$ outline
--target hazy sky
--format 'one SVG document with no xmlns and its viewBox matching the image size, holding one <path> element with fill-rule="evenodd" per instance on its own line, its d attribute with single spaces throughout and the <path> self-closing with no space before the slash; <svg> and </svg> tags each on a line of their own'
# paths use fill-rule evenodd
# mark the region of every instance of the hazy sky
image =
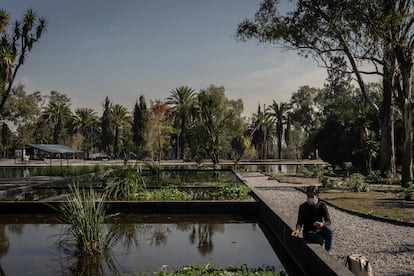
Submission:
<svg viewBox="0 0 414 276">
<path fill-rule="evenodd" d="M 186 85 L 198 91 L 212 84 L 225 87 L 227 97 L 231 99 L 242 98 L 245 109 L 244 115 L 248 116 L 257 111 L 258 104 L 271 104 L 272 100 L 281 101 L 288 101 L 293 93 L 301 86 L 306 85 L 322 87 L 326 77 L 326 71 L 318 67 L 313 59 L 305 59 L 292 52 L 287 52 L 272 45 L 262 45 L 255 41 L 243 42 L 236 42 L 233 37 L 239 22 L 245 18 L 252 18 L 259 7 L 260 0 L 61 0 L 0 0 L 0 7 L 9 12 L 13 20 L 20 18 L 28 8 L 32 8 L 37 14 L 45 17 L 48 22 L 47 32 L 42 37 L 40 43 L 36 44 L 18 75 L 17 81 L 24 84 L 27 92 L 41 91 L 44 95 L 55 89 L 71 98 L 73 109 L 77 107 L 92 107 L 100 114 L 105 96 L 109 96 L 112 102 L 124 105 L 131 111 L 139 95 L 144 95 L 147 101 L 158 99 L 164 100 L 170 95 L 170 91 L 178 87 Z"/>
</svg>

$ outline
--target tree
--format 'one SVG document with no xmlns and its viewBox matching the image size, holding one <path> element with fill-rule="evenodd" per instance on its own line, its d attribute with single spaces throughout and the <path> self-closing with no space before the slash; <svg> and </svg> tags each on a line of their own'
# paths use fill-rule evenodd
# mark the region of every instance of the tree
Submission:
<svg viewBox="0 0 414 276">
<path fill-rule="evenodd" d="M 56 91 L 51 91 L 51 95 L 49 97 L 49 101 L 47 105 L 43 109 L 42 116 L 49 125 L 52 130 L 52 143 L 57 144 L 65 142 L 66 135 L 66 125 L 70 122 L 72 114 L 70 108 L 70 100 L 67 96 Z"/>
<path fill-rule="evenodd" d="M 95 111 L 91 108 L 81 107 L 76 109 L 74 113 L 74 117 L 73 121 L 74 129 L 82 135 L 83 139 L 82 147 L 82 151 L 86 152 L 88 158 L 93 146 L 95 141 L 97 137 L 98 127 L 98 117 Z"/>
<path fill-rule="evenodd" d="M 279 43 L 289 49 L 296 49 L 304 56 L 311 55 L 328 68 L 347 59 L 347 69 L 354 74 L 363 95 L 371 107 L 378 115 L 380 119 L 382 136 L 381 145 L 383 155 L 381 161 L 383 170 L 395 170 L 393 151 L 394 143 L 392 132 L 393 120 L 392 116 L 391 85 L 384 86 L 383 100 L 380 109 L 369 95 L 362 76 L 365 72 L 361 69 L 363 65 L 372 64 L 374 69 L 383 68 L 387 70 L 376 70 L 367 73 L 375 73 L 383 76 L 386 81 L 390 84 L 395 72 L 392 66 L 395 62 L 391 50 L 387 52 L 382 45 L 389 45 L 389 41 L 396 41 L 392 38 L 386 39 L 385 34 L 391 33 L 390 26 L 397 27 L 396 20 L 412 23 L 408 16 L 400 16 L 394 13 L 395 19 L 385 14 L 387 1 L 344 1 L 324 0 L 320 1 L 304 0 L 298 1 L 295 10 L 285 16 L 279 15 L 277 0 L 264 0 L 261 5 L 253 20 L 245 20 L 238 25 L 237 37 L 242 40 L 255 38 L 264 43 Z M 395 2 L 407 3 L 412 1 L 397 1 Z M 391 65 L 384 68 L 384 63 Z"/>
<path fill-rule="evenodd" d="M 108 156 L 111 156 L 111 145 L 113 141 L 113 134 L 111 130 L 111 114 L 112 104 L 109 99 L 107 96 L 103 104 L 103 113 L 102 115 L 100 125 L 101 123 L 101 150 L 105 152 Z"/>
<path fill-rule="evenodd" d="M 196 127 L 196 132 L 193 134 L 197 136 L 197 141 L 201 144 L 201 148 L 207 156 L 209 156 L 213 163 L 213 167 L 215 168 L 219 165 L 221 154 L 229 154 L 231 151 L 231 141 L 234 136 L 242 135 L 244 131 L 243 127 L 244 125 L 241 115 L 243 108 L 242 100 L 230 100 L 225 97 L 225 90 L 223 86 L 218 87 L 218 86 L 211 85 L 206 89 L 200 90 L 197 97 L 199 109 L 199 118 Z"/>
<path fill-rule="evenodd" d="M 150 112 L 148 118 L 148 125 L 145 137 L 147 150 L 151 155 L 152 160 L 158 159 L 159 162 L 163 157 L 163 151 L 167 142 L 168 137 L 171 132 L 171 128 L 169 125 L 170 114 L 168 110 L 168 104 L 159 100 L 154 101 L 156 102 L 151 102 Z"/>
<path fill-rule="evenodd" d="M 253 144 L 256 150 L 256 154 L 258 159 L 266 159 L 268 150 L 267 152 L 268 145 L 272 138 L 271 135 L 273 126 L 269 116 L 265 111 L 261 111 L 261 108 L 259 104 L 257 113 L 253 114 L 252 121 L 250 128 L 250 136 L 252 140 L 252 144 Z"/>
<path fill-rule="evenodd" d="M 314 130 L 320 127 L 320 122 L 318 114 L 317 103 L 317 98 L 319 91 L 319 89 L 307 86 L 301 86 L 297 91 L 293 93 L 289 103 L 291 107 L 290 116 L 293 123 L 294 124 L 302 127 L 308 137 L 311 135 Z"/>
<path fill-rule="evenodd" d="M 288 120 L 288 113 L 290 109 L 290 105 L 288 103 L 284 103 L 282 102 L 278 104 L 274 99 L 271 105 L 267 108 L 267 113 L 270 117 L 274 119 L 276 127 L 277 144 L 278 148 L 278 159 L 282 159 L 282 145 L 284 133 L 284 125 L 287 124 Z"/>
<path fill-rule="evenodd" d="M 11 90 L 10 96 L 3 109 L 3 120 L 9 124 L 11 129 L 16 129 L 17 136 L 17 143 L 19 147 L 23 146 L 30 143 L 34 143 L 35 134 L 41 133 L 42 129 L 37 129 L 36 124 L 39 120 L 41 113 L 41 109 L 42 97 L 39 92 L 35 92 L 29 95 L 25 90 L 23 85 L 19 84 Z"/>
<path fill-rule="evenodd" d="M 243 135 L 241 135 L 234 137 L 231 141 L 231 146 L 234 151 L 235 155 L 235 161 L 236 167 L 240 160 L 247 149 L 250 148 L 250 147 L 252 143 L 249 137 L 247 137 Z"/>
<path fill-rule="evenodd" d="M 6 11 L 1 9 L 0 12 L 0 36 L 1 34 L 0 44 L 0 115 L 2 112 L 5 104 L 10 95 L 17 73 L 21 67 L 23 65 L 28 54 L 32 49 L 34 44 L 37 43 L 45 30 L 46 26 L 46 20 L 42 17 L 37 16 L 35 12 L 31 9 L 27 10 L 23 17 L 20 21 L 16 21 L 12 29 L 8 30 L 10 17 Z"/>
<path fill-rule="evenodd" d="M 135 104 L 133 112 L 133 124 L 132 128 L 133 136 L 133 141 L 136 153 L 139 158 L 143 158 L 143 152 L 145 140 L 144 140 L 148 119 L 148 112 L 145 99 L 142 94 L 139 99 Z"/>
<path fill-rule="evenodd" d="M 186 145 L 186 138 L 188 134 L 189 122 L 190 119 L 193 114 L 196 97 L 196 92 L 191 88 L 186 86 L 182 86 L 175 89 L 170 92 L 170 97 L 167 98 L 167 102 L 170 107 L 171 113 L 173 117 L 175 127 L 177 128 L 177 159 L 184 158 L 184 154 Z"/>
<path fill-rule="evenodd" d="M 124 136 L 122 134 L 127 132 L 128 126 L 132 125 L 131 124 L 129 113 L 126 107 L 123 106 L 119 104 L 116 104 L 112 106 L 111 111 L 111 123 L 113 131 L 113 147 L 114 153 L 118 158 L 120 155 L 119 148 L 120 142 L 120 138 Z"/>
</svg>

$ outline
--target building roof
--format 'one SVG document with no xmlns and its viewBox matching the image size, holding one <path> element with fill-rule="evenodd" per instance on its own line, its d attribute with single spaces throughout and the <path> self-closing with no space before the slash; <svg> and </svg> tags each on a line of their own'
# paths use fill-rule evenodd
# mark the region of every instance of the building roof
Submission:
<svg viewBox="0 0 414 276">
<path fill-rule="evenodd" d="M 80 153 L 81 151 L 68 146 L 63 145 L 59 144 L 28 144 L 28 146 L 45 152 L 54 153 Z"/>
</svg>

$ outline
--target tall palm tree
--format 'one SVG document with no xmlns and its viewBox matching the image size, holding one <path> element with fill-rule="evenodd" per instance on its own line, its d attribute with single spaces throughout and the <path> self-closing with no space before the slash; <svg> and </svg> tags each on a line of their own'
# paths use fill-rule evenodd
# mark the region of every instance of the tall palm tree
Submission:
<svg viewBox="0 0 414 276">
<path fill-rule="evenodd" d="M 74 129 L 80 133 L 84 138 L 82 149 L 87 153 L 87 157 L 89 157 L 89 154 L 93 146 L 94 134 L 96 137 L 98 126 L 98 117 L 95 111 L 91 108 L 84 107 L 76 108 L 73 121 Z"/>
<path fill-rule="evenodd" d="M 272 119 L 273 117 L 276 127 L 277 144 L 278 150 L 278 158 L 281 159 L 282 157 L 282 144 L 284 132 L 284 125 L 287 124 L 288 120 L 288 114 L 290 110 L 290 106 L 288 103 L 284 103 L 282 102 L 278 104 L 274 99 L 271 105 L 267 108 L 266 112 Z"/>
<path fill-rule="evenodd" d="M 271 140 L 272 127 L 272 123 L 269 119 L 269 115 L 263 111 L 262 112 L 259 104 L 257 113 L 253 115 L 252 119 L 252 123 L 250 127 L 250 135 L 253 144 L 256 150 L 257 155 L 259 159 L 265 159 L 267 155 L 267 149 L 268 141 Z"/>
<path fill-rule="evenodd" d="M 70 120 L 72 115 L 69 104 L 69 100 L 66 96 L 59 93 L 53 90 L 48 105 L 44 107 L 42 116 L 46 121 L 52 129 L 52 141 L 54 144 L 58 144 L 62 142 L 65 134 L 65 129 L 67 124 Z"/>
<path fill-rule="evenodd" d="M 114 104 L 111 109 L 111 120 L 113 129 L 114 145 L 113 143 L 114 150 L 114 154 L 119 156 L 119 144 L 121 136 L 122 131 L 124 131 L 128 125 L 131 125 L 131 118 L 127 108 L 119 104 Z"/>
<path fill-rule="evenodd" d="M 170 92 L 170 97 L 167 98 L 167 103 L 170 107 L 170 111 L 173 117 L 174 125 L 178 128 L 177 135 L 177 159 L 183 157 L 186 144 L 187 131 L 189 127 L 189 121 L 190 121 L 195 104 L 196 96 L 194 89 L 186 86 L 182 86 L 175 89 Z"/>
<path fill-rule="evenodd" d="M 38 17 L 32 9 L 27 10 L 23 17 L 20 21 L 16 21 L 12 30 L 8 34 L 9 14 L 4 10 L 0 9 L 0 78 L 0 114 L 9 96 L 15 79 L 15 78 L 20 67 L 23 65 L 28 53 L 32 50 L 33 45 L 39 40 L 46 28 L 46 21 L 43 17 Z"/>
</svg>

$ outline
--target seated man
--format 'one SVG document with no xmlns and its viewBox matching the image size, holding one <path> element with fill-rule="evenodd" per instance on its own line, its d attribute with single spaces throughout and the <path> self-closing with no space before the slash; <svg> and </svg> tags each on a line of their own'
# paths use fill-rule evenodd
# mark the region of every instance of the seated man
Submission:
<svg viewBox="0 0 414 276">
<path fill-rule="evenodd" d="M 319 200 L 319 190 L 317 186 L 308 186 L 307 189 L 307 201 L 300 205 L 299 210 L 296 228 L 292 233 L 292 236 L 297 237 L 302 229 L 303 227 L 303 237 L 306 241 L 315 243 L 319 243 L 321 245 L 325 244 L 325 249 L 329 251 L 331 249 L 333 237 L 333 232 L 331 228 L 331 223 L 329 213 L 327 207 L 325 203 Z"/>
</svg>

